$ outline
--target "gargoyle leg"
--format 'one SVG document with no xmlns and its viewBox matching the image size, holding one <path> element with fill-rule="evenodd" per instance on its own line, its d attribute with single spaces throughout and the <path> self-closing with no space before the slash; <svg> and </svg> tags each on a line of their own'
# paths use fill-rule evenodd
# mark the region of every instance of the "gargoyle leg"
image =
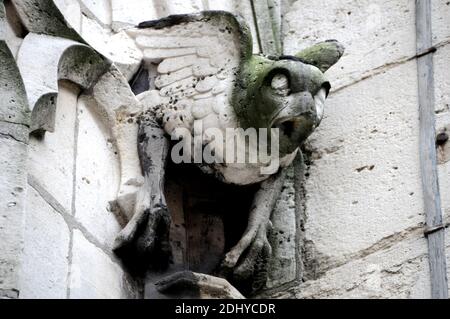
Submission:
<svg viewBox="0 0 450 319">
<path fill-rule="evenodd" d="M 115 251 L 126 250 L 130 250 L 140 258 L 144 258 L 147 261 L 160 266 L 164 266 L 167 262 L 170 256 L 170 246 L 168 238 L 170 223 L 170 215 L 168 211 L 164 195 L 165 170 L 169 148 L 169 142 L 164 133 L 163 129 L 151 119 L 142 119 L 139 126 L 138 141 L 138 150 L 144 178 L 144 183 L 137 196 L 134 215 L 126 226 L 121 232 L 116 239 L 115 246 Z"/>
<path fill-rule="evenodd" d="M 282 170 L 262 183 L 260 188 L 255 196 L 250 214 L 247 228 L 242 238 L 237 245 L 232 248 L 225 258 L 223 264 L 224 268 L 235 268 L 234 272 L 246 278 L 245 274 L 252 275 L 258 258 L 262 255 L 270 257 L 271 252 L 271 248 L 267 238 L 267 233 L 270 229 L 270 217 L 278 198 L 281 193 L 282 188 L 286 175 L 286 171 Z"/>
</svg>

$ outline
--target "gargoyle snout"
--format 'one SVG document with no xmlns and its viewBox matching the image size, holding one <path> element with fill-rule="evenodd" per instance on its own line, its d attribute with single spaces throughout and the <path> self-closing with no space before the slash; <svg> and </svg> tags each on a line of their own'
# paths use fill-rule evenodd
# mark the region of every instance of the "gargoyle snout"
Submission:
<svg viewBox="0 0 450 319">
<path fill-rule="evenodd" d="M 315 108 L 317 119 L 317 125 L 319 125 L 323 118 L 324 114 L 325 101 L 328 95 L 331 88 L 331 86 L 329 82 L 324 82 L 319 90 L 314 96 Z"/>
<path fill-rule="evenodd" d="M 299 72 L 293 75 L 291 79 L 291 84 L 292 94 L 299 96 L 298 102 L 297 106 L 308 109 L 304 111 L 309 111 L 315 114 L 315 126 L 319 125 L 323 117 L 325 101 L 330 91 L 331 87 L 330 83 L 328 82 L 323 73 L 317 67 L 310 65 L 304 65 L 302 72 Z M 305 100 L 305 95 L 309 97 L 312 100 Z"/>
</svg>

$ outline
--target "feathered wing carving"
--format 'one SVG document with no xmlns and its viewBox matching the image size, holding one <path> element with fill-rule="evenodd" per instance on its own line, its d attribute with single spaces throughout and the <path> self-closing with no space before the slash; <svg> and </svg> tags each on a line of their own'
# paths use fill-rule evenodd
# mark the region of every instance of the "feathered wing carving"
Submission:
<svg viewBox="0 0 450 319">
<path fill-rule="evenodd" d="M 150 110 L 160 122 L 167 133 L 171 134 L 177 128 L 186 128 L 193 133 L 193 125 L 195 120 L 201 120 L 203 132 L 209 128 L 217 128 L 224 131 L 227 127 L 238 127 L 237 121 L 231 102 L 233 87 L 242 60 L 250 56 L 252 51 L 251 36 L 245 24 L 239 22 L 238 18 L 226 12 L 203 12 L 195 15 L 186 15 L 172 16 L 161 20 L 142 23 L 138 28 L 126 31 L 135 39 L 137 45 L 143 52 L 145 63 L 149 69 L 153 66 L 157 73 L 151 90 L 144 93 L 140 96 L 145 108 Z M 211 141 L 208 136 L 203 136 L 205 142 L 212 146 Z M 221 147 L 224 143 L 217 143 L 217 147 Z"/>
<path fill-rule="evenodd" d="M 238 90 L 245 90 L 237 76 L 241 73 L 243 66 L 248 64 L 252 59 L 252 40 L 251 33 L 246 23 L 239 17 L 227 12 L 217 11 L 206 11 L 192 15 L 178 15 L 155 21 L 145 22 L 138 27 L 127 31 L 135 40 L 138 47 L 142 50 L 147 69 L 156 73 L 149 77 L 156 79 L 151 84 L 151 90 L 138 96 L 147 111 L 151 113 L 151 118 L 157 119 L 168 134 L 172 134 L 176 128 L 187 128 L 190 136 L 200 136 L 199 128 L 194 127 L 194 122 L 200 124 L 203 144 L 207 145 L 216 163 L 223 163 L 228 149 L 225 128 L 242 128 L 241 117 L 236 115 L 236 108 L 240 107 L 233 94 Z M 216 164 L 198 163 L 191 153 L 192 158 L 204 172 L 212 174 L 224 182 L 243 185 L 254 183 L 267 179 L 268 175 L 262 175 L 260 168 L 266 164 L 257 163 L 253 164 L 227 161 L 226 165 Z M 243 148 L 241 153 L 246 151 L 244 143 L 239 143 L 239 147 Z M 238 136 L 241 142 L 245 141 L 245 136 Z M 222 135 L 222 139 L 217 137 L 218 130 Z M 188 148 L 183 151 L 188 151 L 193 148 Z"/>
</svg>

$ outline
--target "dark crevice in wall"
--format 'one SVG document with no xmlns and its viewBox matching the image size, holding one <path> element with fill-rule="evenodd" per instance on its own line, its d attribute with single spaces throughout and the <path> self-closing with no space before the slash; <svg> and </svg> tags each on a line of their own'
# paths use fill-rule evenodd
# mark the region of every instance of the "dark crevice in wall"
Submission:
<svg viewBox="0 0 450 319">
<path fill-rule="evenodd" d="M 79 123 L 79 103 L 77 103 L 75 111 L 76 112 L 75 116 L 74 139 L 73 165 L 72 170 L 72 195 L 71 210 L 70 214 L 75 217 L 76 205 L 76 189 L 77 167 L 78 145 Z M 66 298 L 70 300 L 71 291 L 70 286 L 72 278 L 72 272 L 73 250 L 73 246 L 74 236 L 73 229 L 69 226 L 70 236 L 69 242 L 68 261 L 68 266 L 67 285 Z"/>
</svg>

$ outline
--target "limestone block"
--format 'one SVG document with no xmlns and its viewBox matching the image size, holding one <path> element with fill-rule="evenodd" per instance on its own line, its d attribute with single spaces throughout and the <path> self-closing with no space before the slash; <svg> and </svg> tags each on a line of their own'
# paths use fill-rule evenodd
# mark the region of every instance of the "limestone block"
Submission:
<svg viewBox="0 0 450 319">
<path fill-rule="evenodd" d="M 28 299 L 43 298 L 54 298 L 61 299 L 66 298 L 67 292 L 67 277 L 69 268 L 68 261 L 69 251 L 70 231 L 62 216 L 49 205 L 32 187 L 28 187 L 27 194 L 25 226 L 24 247 L 22 259 L 22 265 L 20 278 L 21 286 L 21 290 L 20 297 Z"/>
<path fill-rule="evenodd" d="M 98 113 L 106 120 L 114 138 L 113 142 L 117 148 L 120 164 L 120 169 L 121 177 L 117 203 L 124 214 L 128 214 L 129 219 L 134 211 L 134 203 L 137 190 L 142 184 L 143 179 L 137 149 L 137 141 L 138 127 L 136 122 L 137 116 L 142 109 L 142 105 L 139 103 L 123 75 L 113 67 L 111 70 L 103 75 L 93 89 L 92 96 L 96 103 L 92 106 L 98 106 Z M 109 87 L 116 87 L 112 92 Z"/>
<path fill-rule="evenodd" d="M 166 9 L 168 14 L 187 14 L 196 12 L 204 10 L 203 1 L 201 0 L 173 0 L 171 1 L 166 1 Z"/>
<path fill-rule="evenodd" d="M 6 39 L 6 26 L 7 22 L 6 11 L 3 1 L 0 5 L 0 27 L 1 25 L 0 32 L 0 40 L 3 41 Z"/>
<path fill-rule="evenodd" d="M 436 134 L 443 133 L 450 134 L 450 80 L 448 76 L 448 66 L 450 62 L 450 45 L 447 45 L 438 49 L 434 56 L 435 97 L 436 119 Z M 447 142 L 437 147 L 439 182 L 441 197 L 441 202 L 443 214 L 448 218 L 450 217 L 450 197 L 446 195 L 450 186 L 450 143 Z"/>
<path fill-rule="evenodd" d="M 54 3 L 64 17 L 70 27 L 72 27 L 79 35 L 81 30 L 81 18 L 82 14 L 80 4 L 77 0 L 53 0 Z"/>
<path fill-rule="evenodd" d="M 56 125 L 54 133 L 47 132 L 43 138 L 35 137 L 30 137 L 29 167 L 29 171 L 50 194 L 63 206 L 66 211 L 70 212 L 72 204 L 74 159 L 75 147 L 74 137 L 75 135 L 76 110 L 79 88 L 74 84 L 67 82 L 59 82 L 59 96 L 56 107 Z"/>
<path fill-rule="evenodd" d="M 18 69 L 13 56 L 4 39 L 0 37 L 0 169 L 0 292 L 0 298 L 17 298 L 19 294 L 18 276 L 23 240 L 24 205 L 26 189 L 26 174 L 28 142 L 28 128 L 30 120 L 30 115 L 24 86 Z M 0 23 L 4 23 L 4 7 L 0 3 Z"/>
<path fill-rule="evenodd" d="M 0 11 L 0 40 L 4 40 L 7 44 L 12 53 L 13 56 L 16 57 L 19 48 L 22 42 L 21 38 L 23 31 L 17 16 L 15 15 L 15 11 L 10 2 L 7 2 L 7 10 L 2 3 Z"/>
<path fill-rule="evenodd" d="M 433 41 L 433 45 L 435 45 L 444 42 L 448 42 L 450 39 L 450 24 L 447 22 L 450 21 L 450 3 L 446 0 L 431 0 L 432 16 L 432 23 Z"/>
<path fill-rule="evenodd" d="M 57 0 L 55 5 L 55 1 L 43 0 L 11 0 L 17 10 L 18 15 L 28 31 L 33 33 L 57 36 L 78 41 L 82 41 L 75 27 L 71 25 L 68 21 L 72 22 L 78 20 L 71 14 L 77 15 L 76 9 L 72 12 L 67 10 L 72 5 L 71 9 L 78 8 L 74 0 Z M 59 8 L 62 7 L 68 18 L 64 17 Z"/>
<path fill-rule="evenodd" d="M 415 2 L 408 0 L 393 1 L 389 0 L 369 0 L 355 1 L 351 0 L 337 1 L 318 0 L 313 3 L 305 0 L 298 0 L 292 4 L 284 18 L 283 26 L 284 40 L 284 50 L 286 54 L 293 54 L 317 42 L 329 39 L 336 39 L 345 45 L 346 51 L 340 62 L 328 71 L 327 75 L 335 88 L 344 86 L 371 75 L 379 68 L 387 64 L 412 57 L 416 54 L 415 21 Z"/>
<path fill-rule="evenodd" d="M 30 106 L 34 108 L 40 98 L 48 93 L 50 87 L 51 91 L 57 93 L 58 67 L 58 62 L 61 56 L 68 47 L 77 43 L 70 40 L 42 35 L 33 34 L 29 34 L 26 39 L 19 53 L 17 62 L 25 83 Z M 42 87 L 46 85 L 48 87 Z"/>
<path fill-rule="evenodd" d="M 115 34 L 101 26 L 96 20 L 83 16 L 82 21 L 82 36 L 92 47 L 109 59 L 114 62 L 117 67 L 129 81 L 141 65 L 142 53 L 137 47 L 132 39 L 123 31 L 121 31 Z"/>
<path fill-rule="evenodd" d="M 5 41 L 0 38 L 0 60 L 2 71 L 0 74 L 0 81 L 1 85 L 0 90 L 1 105 L 0 110 L 0 121 L 11 124 L 22 124 L 28 126 L 30 123 L 30 112 L 23 82 L 17 66 L 14 60 L 13 54 Z M 15 135 L 15 138 L 22 139 L 21 137 Z"/>
<path fill-rule="evenodd" d="M 211 10 L 221 10 L 231 12 L 236 8 L 234 6 L 236 1 L 232 1 L 212 0 L 208 0 L 206 1 L 205 2 L 207 7 L 204 9 Z"/>
<path fill-rule="evenodd" d="M 319 279 L 306 282 L 297 287 L 276 294 L 272 297 L 285 298 L 363 298 L 396 298 L 426 299 L 431 298 L 430 275 L 427 255 L 428 251 L 426 240 L 419 230 L 411 238 L 395 243 L 387 249 L 375 252 L 367 256 L 361 256 L 340 267 L 332 269 Z"/>
<path fill-rule="evenodd" d="M 22 250 L 23 236 L 23 217 L 26 176 L 23 172 L 26 165 L 26 154 L 27 148 L 26 144 L 3 135 L 3 127 L 0 132 L 0 166 L 1 170 L 0 179 L 0 277 L 0 298 L 2 298 L 4 291 L 8 292 L 7 297 L 15 298 L 19 295 L 18 278 L 18 272 L 20 265 L 20 258 Z"/>
<path fill-rule="evenodd" d="M 450 112 L 450 80 L 448 76 L 448 72 L 445 70 L 448 68 L 450 61 L 450 44 L 445 45 L 447 46 L 440 47 L 434 55 L 434 66 L 435 88 L 435 108 L 437 115 L 437 121 L 439 122 L 440 115 L 445 113 Z"/>
<path fill-rule="evenodd" d="M 328 264 L 344 260 L 357 252 L 382 243 L 384 239 L 401 234 L 408 229 L 417 227 L 424 222 L 423 204 L 418 150 L 419 134 L 416 61 L 411 61 L 388 70 L 381 74 L 340 91 L 330 97 L 325 108 L 325 117 L 321 125 L 310 138 L 310 146 L 312 150 L 312 163 L 305 185 L 306 193 L 306 239 L 311 241 L 319 267 L 324 267 Z"/>
<path fill-rule="evenodd" d="M 447 261 L 446 259 L 447 267 L 447 278 L 450 278 L 450 231 L 448 227 L 446 230 L 445 237 L 446 245 L 446 253 Z M 449 293 L 450 291 L 450 286 L 449 288 Z"/>
<path fill-rule="evenodd" d="M 74 41 L 56 37 L 31 33 L 26 36 L 18 55 L 17 63 L 21 72 L 26 89 L 30 107 L 32 110 L 32 119 L 31 132 L 53 131 L 55 123 L 55 108 L 58 90 L 58 80 L 69 80 L 86 89 L 90 87 L 98 77 L 106 71 L 107 63 L 103 58 L 90 48 L 80 43 Z"/>
<path fill-rule="evenodd" d="M 158 0 L 152 1 L 130 0 L 126 1 L 120 0 L 111 0 L 112 14 L 112 25 L 115 30 L 118 30 L 124 27 L 137 25 L 141 22 L 150 20 L 154 20 L 159 18 L 165 15 L 165 4 Z"/>
<path fill-rule="evenodd" d="M 93 18 L 95 18 L 101 23 L 105 25 L 110 25 L 112 18 L 111 19 L 112 14 L 111 1 L 109 0 L 81 0 L 80 2 L 83 7 L 83 12 Z"/>
<path fill-rule="evenodd" d="M 134 298 L 135 296 L 129 289 L 129 284 L 126 279 L 123 271 L 120 266 L 111 260 L 107 254 L 87 240 L 79 230 L 74 230 L 73 253 L 71 269 L 70 288 L 70 298 L 79 299 L 107 299 Z"/>
<path fill-rule="evenodd" d="M 78 139 L 77 144 L 75 206 L 76 211 L 75 216 L 80 223 L 104 245 L 111 246 L 115 237 L 121 228 L 115 216 L 111 211 L 109 202 L 116 199 L 120 181 L 119 158 L 114 146 L 110 131 L 99 116 L 95 112 L 95 110 L 86 98 L 81 97 L 78 106 Z"/>
</svg>

